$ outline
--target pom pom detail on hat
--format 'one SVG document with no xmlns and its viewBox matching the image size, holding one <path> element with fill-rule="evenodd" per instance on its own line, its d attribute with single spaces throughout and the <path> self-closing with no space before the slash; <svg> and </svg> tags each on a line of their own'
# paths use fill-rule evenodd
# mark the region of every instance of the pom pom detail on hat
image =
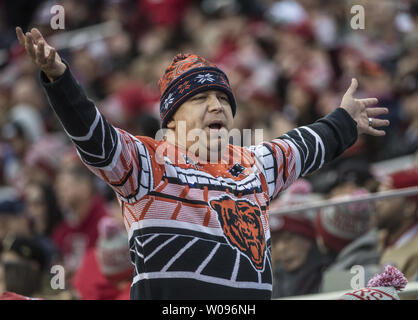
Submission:
<svg viewBox="0 0 418 320">
<path fill-rule="evenodd" d="M 392 266 L 388 265 L 384 268 L 384 272 L 380 274 L 376 274 L 368 283 L 367 287 L 394 287 L 397 291 L 404 289 L 408 282 L 404 275 L 399 270 Z"/>
<path fill-rule="evenodd" d="M 368 283 L 367 287 L 352 291 L 348 292 L 341 296 L 338 300 L 400 300 L 397 291 L 404 289 L 408 282 L 404 275 L 399 270 L 392 266 L 389 265 L 385 267 L 384 272 L 380 274 L 376 274 Z"/>
</svg>

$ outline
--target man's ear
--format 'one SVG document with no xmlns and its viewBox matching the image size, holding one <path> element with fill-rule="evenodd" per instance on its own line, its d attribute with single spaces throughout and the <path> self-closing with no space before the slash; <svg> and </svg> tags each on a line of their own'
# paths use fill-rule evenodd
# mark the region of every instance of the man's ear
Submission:
<svg viewBox="0 0 418 320">
<path fill-rule="evenodd" d="M 176 123 L 174 119 L 171 120 L 167 122 L 167 128 L 170 129 L 174 130 L 176 127 Z"/>
</svg>

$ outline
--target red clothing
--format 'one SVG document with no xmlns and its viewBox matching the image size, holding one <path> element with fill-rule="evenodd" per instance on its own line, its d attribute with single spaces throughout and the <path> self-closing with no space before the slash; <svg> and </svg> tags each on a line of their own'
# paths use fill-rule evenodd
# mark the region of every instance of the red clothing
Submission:
<svg viewBox="0 0 418 320">
<path fill-rule="evenodd" d="M 96 250 L 93 248 L 87 252 L 80 267 L 75 275 L 73 279 L 73 286 L 80 294 L 83 300 L 130 300 L 130 287 L 133 270 L 125 274 L 123 278 L 128 281 L 119 288 L 118 289 L 117 282 L 112 281 L 103 274 L 99 266 L 96 254 Z"/>
<path fill-rule="evenodd" d="M 190 0 L 138 0 L 139 6 L 139 10 L 145 14 L 149 21 L 152 25 L 163 26 L 174 26 L 181 22 L 189 6 Z"/>
<path fill-rule="evenodd" d="M 40 298 L 33 298 L 21 295 L 13 292 L 5 291 L 0 296 L 0 300 L 44 300 Z"/>
<path fill-rule="evenodd" d="M 65 221 L 58 225 L 52 235 L 52 239 L 60 251 L 64 256 L 64 261 L 68 255 L 75 255 L 82 257 L 86 250 L 95 246 L 98 235 L 98 223 L 102 217 L 107 216 L 107 210 L 105 207 L 103 198 L 97 196 L 93 200 L 89 212 L 84 220 L 78 226 L 71 226 Z"/>
</svg>

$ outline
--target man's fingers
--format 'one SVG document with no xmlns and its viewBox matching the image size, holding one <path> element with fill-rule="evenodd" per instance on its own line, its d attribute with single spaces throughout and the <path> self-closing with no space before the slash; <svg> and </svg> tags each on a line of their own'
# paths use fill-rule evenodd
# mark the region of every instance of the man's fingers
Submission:
<svg viewBox="0 0 418 320">
<path fill-rule="evenodd" d="M 40 31 L 36 28 L 32 28 L 31 31 L 31 33 L 33 37 L 35 44 L 37 44 L 40 40 L 41 42 L 41 40 L 45 42 L 45 40 L 42 35 Z"/>
<path fill-rule="evenodd" d="M 55 61 L 55 58 L 56 52 L 54 48 L 51 48 L 51 49 L 46 61 L 47 64 L 50 65 Z"/>
<path fill-rule="evenodd" d="M 365 99 L 357 99 L 357 101 L 361 102 L 365 107 L 373 105 L 378 103 L 378 99 L 374 98 L 367 98 Z"/>
<path fill-rule="evenodd" d="M 33 59 L 35 60 L 36 58 L 35 50 L 34 45 L 32 39 L 31 33 L 27 32 L 26 35 L 25 48 L 26 50 L 32 58 Z"/>
<path fill-rule="evenodd" d="M 351 95 L 349 96 L 353 96 L 356 90 L 357 90 L 358 84 L 357 79 L 353 78 L 351 82 L 351 84 L 347 91 L 346 90 L 346 94 Z"/>
<path fill-rule="evenodd" d="M 387 133 L 383 130 L 373 129 L 375 128 L 369 127 L 366 133 L 373 136 L 385 136 L 386 134 Z"/>
<path fill-rule="evenodd" d="M 38 42 L 37 49 L 36 55 L 37 53 L 37 58 L 38 62 L 42 65 L 46 63 L 45 50 L 44 51 L 45 44 L 42 40 Z"/>
<path fill-rule="evenodd" d="M 25 47 L 25 36 L 22 29 L 20 27 L 16 27 L 16 32 L 17 38 L 20 44 L 24 47 Z"/>
<path fill-rule="evenodd" d="M 387 126 L 390 124 L 390 121 L 385 119 L 381 119 L 373 118 L 372 121 L 372 127 L 375 128 Z"/>
<path fill-rule="evenodd" d="M 376 107 L 374 108 L 368 108 L 367 107 L 366 112 L 368 116 L 369 117 L 375 117 L 386 114 L 390 111 L 386 108 L 380 107 Z"/>
</svg>

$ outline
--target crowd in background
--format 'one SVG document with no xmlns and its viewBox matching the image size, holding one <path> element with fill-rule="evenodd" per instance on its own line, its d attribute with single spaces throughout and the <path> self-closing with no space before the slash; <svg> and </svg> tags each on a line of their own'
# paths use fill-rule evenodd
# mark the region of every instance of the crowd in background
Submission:
<svg viewBox="0 0 418 320">
<path fill-rule="evenodd" d="M 196 53 L 215 63 L 228 75 L 238 106 L 234 124 L 239 129 L 263 128 L 263 140 L 275 138 L 295 127 L 309 124 L 337 108 L 353 76 L 359 80 L 358 98 L 377 97 L 380 105 L 389 108 L 388 118 L 391 123 L 384 137 L 363 136 L 340 157 L 319 172 L 300 180 L 271 204 L 271 212 L 284 206 L 326 199 L 360 195 L 387 190 L 418 186 L 417 164 L 412 162 L 408 169 L 378 177 L 370 170 L 373 163 L 418 153 L 418 2 L 413 0 L 382 1 L 284 0 L 43 0 L 31 1 L 0 1 L 0 294 L 4 291 L 48 299 L 128 299 L 132 268 L 119 205 L 113 192 L 83 166 L 48 103 L 39 83 L 39 72 L 16 40 L 15 27 L 37 27 L 53 44 L 64 33 L 79 30 L 78 36 L 69 43 L 60 44 L 59 53 L 69 64 L 75 76 L 109 122 L 136 135 L 154 136 L 159 127 L 159 95 L 157 81 L 177 53 Z M 351 266 L 363 265 L 367 279 L 387 264 L 396 265 L 412 282 L 418 279 L 418 197 L 409 197 L 275 216 L 271 218 L 272 248 L 275 265 L 273 298 L 350 288 Z M 51 6 L 61 4 L 65 10 L 65 30 L 53 30 L 50 25 Z M 84 28 L 113 21 L 117 31 L 90 40 Z M 356 4 L 364 6 L 365 29 L 352 29 L 350 8 Z M 51 289 L 52 265 L 63 265 L 65 272 L 65 289 Z"/>
</svg>

